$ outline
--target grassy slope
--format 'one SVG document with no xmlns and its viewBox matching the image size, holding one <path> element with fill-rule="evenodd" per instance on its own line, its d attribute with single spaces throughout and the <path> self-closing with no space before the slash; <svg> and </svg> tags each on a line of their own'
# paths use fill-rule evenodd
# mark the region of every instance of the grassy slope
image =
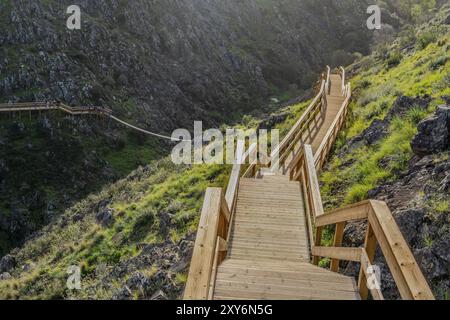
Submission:
<svg viewBox="0 0 450 320">
<path fill-rule="evenodd" d="M 171 217 L 170 237 L 174 243 L 189 233 L 196 230 L 201 203 L 205 189 L 209 186 L 225 186 L 229 170 L 224 166 L 196 166 L 191 168 L 173 165 L 169 159 L 164 159 L 145 169 L 139 169 L 126 179 L 106 188 L 97 195 L 92 195 L 67 211 L 56 223 L 44 229 L 43 234 L 28 243 L 18 252 L 17 257 L 22 263 L 30 262 L 34 265 L 30 272 L 21 272 L 14 274 L 15 279 L 0 282 L 0 298 L 42 299 L 55 298 L 111 298 L 112 291 L 93 291 L 86 290 L 70 292 L 66 289 L 67 269 L 70 265 L 80 265 L 83 273 L 83 286 L 88 287 L 95 286 L 98 281 L 95 275 L 96 267 L 102 264 L 109 267 L 138 255 L 140 244 L 164 243 L 165 239 L 160 230 L 159 214 L 166 211 Z M 98 204 L 105 200 L 109 202 L 108 207 L 114 209 L 115 222 L 107 228 L 99 225 L 95 222 L 95 215 L 98 210 Z M 185 276 L 179 275 L 180 281 L 185 281 Z"/>
<path fill-rule="evenodd" d="M 428 111 L 424 111 L 414 108 L 405 117 L 393 119 L 386 138 L 372 146 L 361 146 L 346 153 L 343 158 L 333 157 L 321 178 L 323 197 L 329 209 L 340 205 L 353 203 L 366 199 L 368 191 L 385 182 L 394 180 L 399 172 L 405 169 L 412 154 L 410 143 L 417 130 L 417 123 L 425 117 L 435 111 L 436 106 L 442 103 L 442 96 L 450 96 L 450 87 L 449 58 L 450 40 L 449 33 L 445 34 L 445 27 L 439 30 L 429 27 L 419 33 L 416 48 L 409 52 L 402 54 L 397 53 L 398 42 L 389 49 L 390 53 L 386 59 L 376 54 L 365 58 L 361 61 L 362 69 L 351 81 L 354 88 L 354 98 L 351 107 L 352 112 L 346 129 L 340 136 L 336 147 L 337 151 L 350 139 L 361 133 L 365 129 L 376 119 L 383 119 L 399 95 L 414 96 L 429 94 L 433 99 Z M 388 67 L 393 55 L 399 55 L 401 60 L 396 65 Z M 425 36 L 430 40 L 424 41 Z M 435 35 L 429 37 L 430 33 Z"/>
<path fill-rule="evenodd" d="M 0 211 L 2 215 L 11 214 L 11 203 L 17 200 L 19 194 L 26 197 L 38 192 L 40 202 L 29 209 L 25 198 L 23 206 L 14 205 L 31 211 L 33 218 L 29 222 L 34 232 L 47 223 L 46 204 L 51 203 L 55 206 L 54 215 L 58 215 L 70 204 L 93 192 L 97 192 L 106 184 L 126 176 L 137 167 L 159 158 L 167 152 L 159 142 L 133 133 L 127 129 L 116 130 L 98 126 L 98 121 L 83 117 L 72 119 L 52 112 L 46 115 L 52 129 L 45 128 L 37 115 L 30 117 L 25 112 L 19 120 L 18 114 L 12 122 L 7 115 L 0 115 L 0 151 L 2 155 L 1 161 L 7 168 L 2 177 L 5 181 L 4 189 L 0 197 Z M 5 254 L 18 243 L 20 237 L 13 238 L 0 230 L 0 255 Z M 22 127 L 22 131 L 16 129 Z"/>
</svg>

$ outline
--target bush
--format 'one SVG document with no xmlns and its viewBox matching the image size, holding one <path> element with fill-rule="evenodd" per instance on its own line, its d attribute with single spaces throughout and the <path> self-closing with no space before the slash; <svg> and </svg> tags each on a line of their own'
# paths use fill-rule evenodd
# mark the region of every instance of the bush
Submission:
<svg viewBox="0 0 450 320">
<path fill-rule="evenodd" d="M 449 58 L 447 57 L 449 56 L 441 56 L 431 62 L 430 67 L 431 70 L 436 70 L 440 68 L 446 64 Z"/>
<path fill-rule="evenodd" d="M 365 89 L 369 87 L 370 87 L 371 83 L 369 80 L 365 79 L 364 80 L 360 82 L 359 86 L 364 89 Z"/>
<path fill-rule="evenodd" d="M 437 36 L 435 32 L 429 31 L 427 31 L 420 34 L 417 40 L 417 44 L 419 48 L 420 49 L 424 49 L 430 44 L 436 41 L 437 40 Z"/>
<path fill-rule="evenodd" d="M 427 110 L 417 107 L 415 107 L 408 112 L 408 117 L 411 119 L 412 123 L 416 125 L 421 121 L 427 116 Z"/>
<path fill-rule="evenodd" d="M 401 53 L 399 52 L 395 52 L 391 54 L 390 54 L 388 59 L 387 60 L 387 65 L 389 69 L 395 67 L 399 65 L 403 57 Z"/>
</svg>

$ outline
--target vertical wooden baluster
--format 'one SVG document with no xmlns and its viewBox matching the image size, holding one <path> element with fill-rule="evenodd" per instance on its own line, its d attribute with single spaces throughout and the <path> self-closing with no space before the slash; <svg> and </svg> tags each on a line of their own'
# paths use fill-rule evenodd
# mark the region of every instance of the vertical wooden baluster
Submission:
<svg viewBox="0 0 450 320">
<path fill-rule="evenodd" d="M 334 238 L 333 246 L 336 247 L 340 247 L 342 246 L 344 231 L 346 224 L 345 222 L 341 223 L 336 224 L 336 228 Z M 330 267 L 330 270 L 334 272 L 339 272 L 339 262 L 341 262 L 337 259 L 332 259 Z"/>
<path fill-rule="evenodd" d="M 375 254 L 377 245 L 377 240 L 372 227 L 368 221 L 368 226 L 367 228 L 364 249 L 366 252 L 371 264 L 372 264 L 375 258 Z M 360 295 L 362 300 L 367 300 L 369 291 L 367 285 L 367 280 L 366 276 L 364 272 L 361 268 L 359 276 L 358 287 L 359 287 Z"/>
<path fill-rule="evenodd" d="M 321 227 L 317 227 L 316 230 L 315 242 L 315 246 L 317 247 L 321 246 L 322 234 L 323 228 Z M 313 263 L 314 265 L 318 265 L 321 257 L 315 256 L 313 258 Z"/>
</svg>

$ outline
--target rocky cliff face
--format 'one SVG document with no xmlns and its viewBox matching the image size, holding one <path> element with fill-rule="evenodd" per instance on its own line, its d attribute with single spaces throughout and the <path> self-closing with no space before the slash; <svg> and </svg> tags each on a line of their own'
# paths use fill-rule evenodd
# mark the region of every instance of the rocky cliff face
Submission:
<svg viewBox="0 0 450 320">
<path fill-rule="evenodd" d="M 368 198 L 384 201 L 388 204 L 401 231 L 432 288 L 437 299 L 447 299 L 450 291 L 450 232 L 449 228 L 450 222 L 448 197 L 450 192 L 450 161 L 449 156 L 450 134 L 450 127 L 448 123 L 449 106 L 443 105 L 437 108 L 436 113 L 419 123 L 418 132 L 411 143 L 415 154 L 409 161 L 408 170 L 392 183 L 384 184 L 368 192 Z M 380 250 L 378 249 L 375 262 L 381 268 L 383 293 L 387 299 L 398 299 L 399 295 L 394 281 Z M 349 246 L 357 246 L 364 242 L 366 228 L 365 223 L 352 223 L 346 228 L 345 237 Z M 421 104 L 425 108 L 430 101 L 429 97 L 421 98 L 400 97 L 391 111 L 392 114 L 407 110 Z M 356 140 L 374 143 L 372 132 L 374 128 L 378 128 L 379 135 L 378 139 L 382 138 L 383 133 L 378 122 L 374 122 L 371 127 L 348 144 L 353 145 Z M 360 268 L 355 264 L 350 262 L 345 269 L 346 274 L 357 276 Z M 389 116 L 384 120 L 389 123 Z"/>
<path fill-rule="evenodd" d="M 110 105 L 118 112 L 140 119 L 151 128 L 168 131 L 176 127 L 191 125 L 191 119 L 203 119 L 211 125 L 255 108 L 270 95 L 291 88 L 310 88 L 319 71 L 328 63 L 339 64 L 349 62 L 351 52 L 367 52 L 369 37 L 364 27 L 366 15 L 364 1 L 322 1 L 318 6 L 316 1 L 303 0 L 269 1 L 209 1 L 197 0 L 161 1 L 149 0 L 127 1 L 114 0 L 78 1 L 82 14 L 82 29 L 70 31 L 66 27 L 66 9 L 72 2 L 60 0 L 54 1 L 9 0 L 0 2 L 0 101 L 15 101 L 59 99 L 71 104 L 93 104 Z"/>
</svg>

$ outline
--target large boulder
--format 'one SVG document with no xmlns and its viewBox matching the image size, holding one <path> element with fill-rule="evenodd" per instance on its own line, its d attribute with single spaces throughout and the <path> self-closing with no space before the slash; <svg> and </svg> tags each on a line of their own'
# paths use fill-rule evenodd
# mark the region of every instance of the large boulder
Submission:
<svg viewBox="0 0 450 320">
<path fill-rule="evenodd" d="M 402 95 L 398 97 L 388 112 L 385 118 L 381 120 L 377 119 L 373 120 L 370 126 L 360 134 L 352 138 L 341 150 L 338 157 L 342 157 L 349 152 L 363 145 L 374 145 L 386 137 L 389 133 L 389 127 L 392 121 L 397 117 L 404 117 L 412 108 L 418 108 L 423 110 L 427 109 L 432 99 L 429 95 L 427 95 L 412 97 Z"/>
<path fill-rule="evenodd" d="M 450 108 L 447 106 L 439 106 L 434 115 L 422 121 L 418 126 L 418 132 L 411 144 L 414 153 L 420 156 L 428 155 L 438 153 L 449 149 L 450 145 Z"/>
<path fill-rule="evenodd" d="M 110 208 L 104 208 L 97 212 L 96 217 L 97 224 L 98 223 L 102 225 L 102 226 L 107 227 L 111 226 L 114 222 L 114 210 Z"/>
<path fill-rule="evenodd" d="M 16 260 L 13 256 L 9 255 L 5 255 L 0 261 L 0 273 L 7 273 L 14 269 L 16 265 Z"/>
</svg>

